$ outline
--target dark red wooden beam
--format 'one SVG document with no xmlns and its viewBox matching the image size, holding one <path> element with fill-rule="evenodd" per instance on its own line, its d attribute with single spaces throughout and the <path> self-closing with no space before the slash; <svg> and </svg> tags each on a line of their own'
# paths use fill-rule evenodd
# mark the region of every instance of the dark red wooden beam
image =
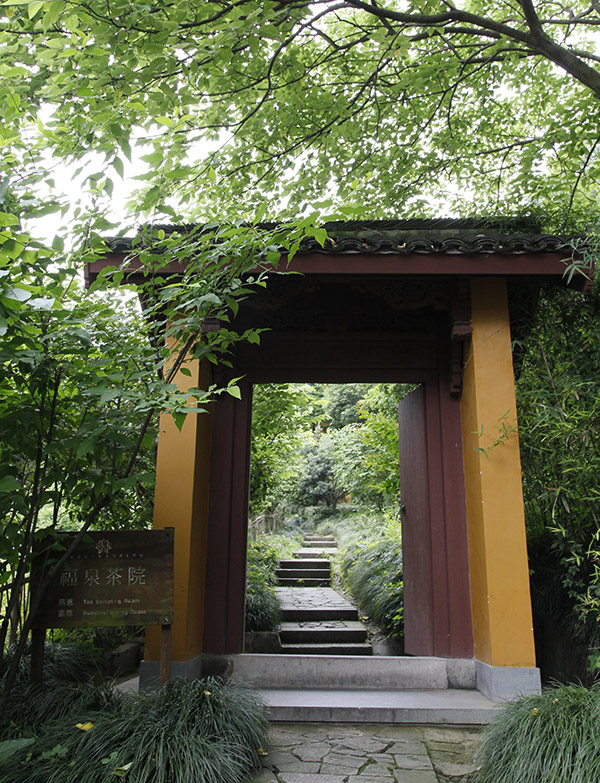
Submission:
<svg viewBox="0 0 600 783">
<path fill-rule="evenodd" d="M 437 254 L 415 253 L 408 255 L 381 253 L 353 253 L 337 254 L 319 253 L 297 254 L 288 265 L 284 257 L 278 266 L 281 271 L 293 271 L 308 275 L 349 275 L 474 276 L 526 277 L 564 279 L 566 284 L 565 272 L 567 265 L 564 253 L 539 253 L 507 254 Z M 120 267 L 127 261 L 124 268 L 130 283 L 143 280 L 143 266 L 138 257 L 119 252 L 110 254 L 87 265 L 85 269 L 85 285 L 90 285 L 104 269 L 114 266 Z M 155 270 L 158 275 L 181 275 L 187 265 L 183 262 L 171 262 L 163 268 Z M 570 285 L 580 290 L 586 290 L 590 283 L 583 275 L 575 274 Z"/>
</svg>

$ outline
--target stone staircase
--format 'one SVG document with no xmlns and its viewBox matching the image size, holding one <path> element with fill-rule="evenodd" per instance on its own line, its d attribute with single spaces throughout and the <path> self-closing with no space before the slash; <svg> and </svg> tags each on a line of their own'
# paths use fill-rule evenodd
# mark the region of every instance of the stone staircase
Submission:
<svg viewBox="0 0 600 783">
<path fill-rule="evenodd" d="M 278 585 L 283 586 L 308 587 L 329 586 L 331 577 L 331 565 L 328 556 L 336 552 L 337 543 L 332 535 L 319 536 L 314 534 L 305 534 L 301 550 L 294 552 L 293 559 L 280 561 L 277 571 Z"/>
<path fill-rule="evenodd" d="M 281 561 L 276 590 L 282 609 L 283 619 L 280 632 L 281 652 L 276 654 L 244 654 L 232 656 L 233 678 L 257 688 L 264 701 L 272 721 L 481 725 L 490 722 L 498 707 L 476 690 L 475 662 L 471 660 L 407 657 L 374 656 L 355 607 L 330 587 L 330 563 L 328 557 L 336 551 L 333 536 L 307 536 L 292 560 Z"/>
<path fill-rule="evenodd" d="M 282 621 L 279 633 L 282 653 L 290 655 L 372 655 L 372 647 L 367 641 L 367 630 L 359 619 L 356 608 L 329 587 L 331 579 L 331 565 L 327 556 L 336 551 L 337 545 L 333 536 L 319 536 L 307 534 L 304 539 L 302 549 L 295 553 L 293 559 L 281 561 L 277 573 L 279 585 L 276 589 L 282 610 Z"/>
<path fill-rule="evenodd" d="M 303 541 L 302 548 L 294 553 L 294 558 L 298 559 L 311 558 L 325 558 L 336 553 L 337 549 L 337 543 L 333 535 L 330 534 L 321 536 L 314 534 L 305 534 Z"/>
<path fill-rule="evenodd" d="M 382 723 L 483 725 L 491 721 L 500 705 L 492 702 L 476 689 L 475 662 L 470 660 L 410 657 L 286 655 L 258 655 L 245 654 L 232 657 L 234 679 L 253 685 L 266 703 L 271 721 L 316 722 Z"/>
<path fill-rule="evenodd" d="M 279 567 L 276 572 L 279 586 L 300 587 L 312 587 L 329 586 L 331 578 L 331 570 L 330 561 L 322 558 L 298 558 L 290 560 L 280 560 Z"/>
<path fill-rule="evenodd" d="M 330 587 L 331 569 L 329 558 L 337 549 L 333 536 L 307 535 L 293 559 L 282 561 L 277 573 L 279 584 L 275 589 L 280 601 L 283 617 L 280 633 L 281 652 L 274 654 L 246 654 L 232 656 L 233 678 L 256 688 L 266 704 L 271 721 L 323 723 L 385 723 L 482 725 L 490 722 L 499 706 L 476 690 L 475 660 L 382 656 L 374 655 L 355 607 Z"/>
</svg>

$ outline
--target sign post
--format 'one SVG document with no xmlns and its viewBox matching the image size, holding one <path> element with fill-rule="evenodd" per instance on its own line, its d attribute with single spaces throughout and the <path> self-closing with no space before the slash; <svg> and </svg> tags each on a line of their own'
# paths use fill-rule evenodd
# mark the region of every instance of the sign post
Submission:
<svg viewBox="0 0 600 783">
<path fill-rule="evenodd" d="M 32 628 L 32 684 L 41 682 L 43 667 L 43 648 L 46 628 L 62 628 L 129 625 L 161 625 L 163 642 L 161 646 L 161 684 L 169 680 L 171 644 L 171 625 L 173 621 L 173 558 L 174 528 L 161 530 L 88 532 L 81 540 L 57 573 L 51 578 L 44 591 Z M 76 535 L 69 533 L 39 541 L 32 571 L 32 591 L 39 589 L 44 580 L 44 575 L 71 544 Z"/>
</svg>

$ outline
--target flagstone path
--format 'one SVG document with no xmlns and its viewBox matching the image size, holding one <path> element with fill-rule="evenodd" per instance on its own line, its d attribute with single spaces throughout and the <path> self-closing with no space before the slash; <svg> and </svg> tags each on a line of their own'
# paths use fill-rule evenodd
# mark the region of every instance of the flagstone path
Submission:
<svg viewBox="0 0 600 783">
<path fill-rule="evenodd" d="M 264 757 L 262 769 L 253 775 L 247 783 L 466 783 L 475 768 L 474 758 L 480 737 L 480 730 L 475 728 L 378 725 L 327 724 L 278 724 L 270 729 L 270 744 Z"/>
</svg>

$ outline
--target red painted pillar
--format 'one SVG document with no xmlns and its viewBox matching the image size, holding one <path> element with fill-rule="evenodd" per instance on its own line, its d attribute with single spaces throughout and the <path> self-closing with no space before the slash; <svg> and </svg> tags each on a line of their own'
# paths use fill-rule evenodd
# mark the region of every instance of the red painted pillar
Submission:
<svg viewBox="0 0 600 783">
<path fill-rule="evenodd" d="M 238 400 L 225 394 L 214 402 L 207 551 L 207 562 L 204 619 L 203 652 L 214 654 L 235 654 L 243 651 L 248 513 L 249 461 L 251 430 L 252 385 L 243 381 L 238 384 L 242 392 L 242 399 Z"/>
</svg>

